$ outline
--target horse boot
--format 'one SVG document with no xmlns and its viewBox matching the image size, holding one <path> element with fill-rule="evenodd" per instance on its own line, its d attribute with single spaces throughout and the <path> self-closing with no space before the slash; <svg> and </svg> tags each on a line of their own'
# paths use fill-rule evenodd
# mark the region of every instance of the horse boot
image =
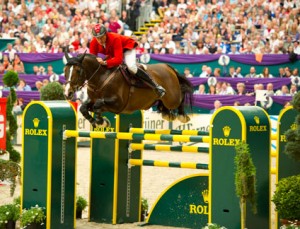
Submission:
<svg viewBox="0 0 300 229">
<path fill-rule="evenodd" d="M 136 75 L 147 83 L 148 83 L 150 87 L 151 86 L 152 90 L 153 88 L 157 94 L 160 98 L 164 96 L 165 94 L 166 93 L 164 88 L 156 83 L 147 73 L 139 68 L 138 67 L 138 71 L 137 71 Z"/>
</svg>

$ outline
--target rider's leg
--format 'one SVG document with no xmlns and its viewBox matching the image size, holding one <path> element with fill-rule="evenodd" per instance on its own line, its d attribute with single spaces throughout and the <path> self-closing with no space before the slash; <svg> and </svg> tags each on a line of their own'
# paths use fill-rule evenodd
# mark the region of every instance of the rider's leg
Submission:
<svg viewBox="0 0 300 229">
<path fill-rule="evenodd" d="M 164 96 L 165 92 L 165 89 L 161 86 L 156 83 L 146 72 L 138 68 L 136 64 L 136 50 L 134 49 L 130 50 L 127 50 L 124 54 L 124 60 L 130 72 L 131 72 L 139 77 L 143 80 L 147 82 L 156 92 L 159 96 L 160 97 Z"/>
</svg>

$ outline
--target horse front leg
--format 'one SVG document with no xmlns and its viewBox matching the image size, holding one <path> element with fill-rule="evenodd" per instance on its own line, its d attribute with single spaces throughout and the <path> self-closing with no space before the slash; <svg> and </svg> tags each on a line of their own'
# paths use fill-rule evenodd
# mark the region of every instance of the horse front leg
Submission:
<svg viewBox="0 0 300 229">
<path fill-rule="evenodd" d="M 88 120 L 94 128 L 97 126 L 96 121 L 90 114 L 90 111 L 93 111 L 94 103 L 89 100 L 87 100 L 87 101 L 83 103 L 80 107 L 80 111 L 84 117 L 84 118 Z"/>
<path fill-rule="evenodd" d="M 105 126 L 105 127 L 110 126 L 110 121 L 106 118 L 102 116 L 102 112 L 107 111 L 109 110 L 106 108 L 113 106 L 111 105 L 115 105 L 116 101 L 115 99 L 111 98 L 103 98 L 101 99 L 97 99 L 93 107 L 93 110 L 95 114 L 96 122 L 98 125 Z"/>
</svg>

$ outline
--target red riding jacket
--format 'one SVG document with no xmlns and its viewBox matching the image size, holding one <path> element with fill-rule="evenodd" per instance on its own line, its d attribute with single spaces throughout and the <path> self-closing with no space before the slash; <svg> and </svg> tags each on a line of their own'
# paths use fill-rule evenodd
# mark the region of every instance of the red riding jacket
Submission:
<svg viewBox="0 0 300 229">
<path fill-rule="evenodd" d="M 129 37 L 118 34 L 117 33 L 107 32 L 106 34 L 107 38 L 106 40 L 105 47 L 100 44 L 99 43 L 96 38 L 93 38 L 90 44 L 90 53 L 96 55 L 99 53 L 106 55 L 107 67 L 110 68 L 119 66 L 123 61 L 123 55 L 124 51 L 133 49 L 134 48 L 138 45 L 136 41 L 133 39 Z"/>
</svg>

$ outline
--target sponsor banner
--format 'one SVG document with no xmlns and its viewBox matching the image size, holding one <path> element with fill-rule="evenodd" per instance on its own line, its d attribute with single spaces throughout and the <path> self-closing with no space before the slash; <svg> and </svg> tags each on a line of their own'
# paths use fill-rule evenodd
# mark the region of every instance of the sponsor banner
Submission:
<svg viewBox="0 0 300 229">
<path fill-rule="evenodd" d="M 0 148 L 1 150 L 5 150 L 6 148 L 6 103 L 7 99 L 5 98 L 0 98 Z"/>
</svg>

